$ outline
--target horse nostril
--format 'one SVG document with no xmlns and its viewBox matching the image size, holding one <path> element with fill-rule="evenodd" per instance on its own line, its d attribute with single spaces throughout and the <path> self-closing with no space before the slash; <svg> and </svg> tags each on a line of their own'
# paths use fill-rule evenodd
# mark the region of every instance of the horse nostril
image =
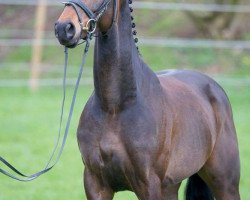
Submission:
<svg viewBox="0 0 250 200">
<path fill-rule="evenodd" d="M 55 24 L 55 36 L 61 44 L 66 45 L 68 45 L 73 43 L 77 40 L 73 40 L 76 34 L 76 29 L 73 23 L 69 22 L 58 22 L 56 23 Z"/>
<path fill-rule="evenodd" d="M 72 23 L 68 23 L 65 28 L 65 31 L 67 39 L 69 40 L 73 38 L 75 34 L 75 28 L 73 24 Z"/>
</svg>

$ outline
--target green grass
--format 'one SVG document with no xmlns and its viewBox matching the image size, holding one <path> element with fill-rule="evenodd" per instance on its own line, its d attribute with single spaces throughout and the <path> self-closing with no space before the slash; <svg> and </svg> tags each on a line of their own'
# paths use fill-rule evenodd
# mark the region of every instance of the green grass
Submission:
<svg viewBox="0 0 250 200">
<path fill-rule="evenodd" d="M 56 87 L 45 87 L 34 93 L 30 92 L 28 88 L 0 88 L 0 148 L 1 156 L 5 157 L 13 164 L 26 173 L 31 173 L 40 170 L 47 160 L 52 149 L 59 122 L 59 113 L 61 101 L 61 89 Z M 79 92 L 78 98 L 67 143 L 66 148 L 58 165 L 50 172 L 31 183 L 19 183 L 0 175 L 0 200 L 18 199 L 19 200 L 50 200 L 59 199 L 63 200 L 72 199 L 86 199 L 83 188 L 82 180 L 83 164 L 82 164 L 75 135 L 79 117 L 86 101 L 90 95 L 92 90 L 92 86 L 81 86 Z M 190 68 L 212 73 L 220 73 L 227 74 L 227 76 L 241 78 L 246 76 L 250 77 L 250 62 L 248 52 L 236 52 L 227 50 L 197 49 L 175 49 L 151 47 L 140 47 L 143 58 L 156 71 L 171 68 Z M 224 85 L 222 81 L 222 84 L 229 95 L 232 103 L 240 147 L 242 173 L 240 186 L 242 199 L 250 199 L 249 184 L 250 186 L 250 172 L 249 168 L 250 164 L 248 157 L 250 153 L 249 143 L 250 139 L 250 135 L 248 132 L 250 129 L 250 93 L 249 86 L 232 86 Z M 28 47 L 21 47 L 14 50 L 2 60 L 5 63 L 0 66 L 0 79 L 27 79 L 30 75 L 28 63 L 31 57 L 31 49 Z M 62 78 L 63 54 L 63 47 L 48 47 L 43 55 L 42 78 Z M 69 77 L 75 77 L 81 60 L 79 59 L 83 49 L 81 47 L 70 51 L 69 70 Z M 88 57 L 83 79 L 92 76 L 92 47 Z M 115 195 L 115 200 L 135 200 L 137 199 L 133 193 L 129 192 L 122 192 Z M 180 199 L 183 199 L 183 189 L 185 184 L 183 184 L 180 190 Z M 69 87 L 68 97 L 72 97 L 72 87 Z M 69 107 L 70 98 L 67 98 L 66 107 Z"/>
<path fill-rule="evenodd" d="M 60 88 L 54 87 L 45 87 L 32 94 L 28 88 L 0 88 L 0 149 L 1 155 L 7 159 L 21 170 L 28 174 L 40 170 L 47 160 L 52 149 L 57 132 L 59 121 L 59 114 L 62 92 Z M 16 199 L 21 200 L 45 200 L 50 200 L 59 199 L 63 200 L 72 199 L 86 199 L 83 188 L 82 179 L 83 166 L 77 144 L 75 135 L 79 117 L 86 101 L 90 95 L 92 90 L 92 86 L 81 86 L 79 92 L 69 136 L 65 150 L 59 163 L 52 171 L 31 183 L 20 183 L 0 175 L 0 200 Z M 241 78 L 250 75 L 250 66 L 249 57 L 246 52 L 236 52 L 224 50 L 213 51 L 209 49 L 174 49 L 150 47 L 140 48 L 144 59 L 155 70 L 162 70 L 168 68 L 191 68 L 210 72 L 210 68 L 215 68 L 215 73 L 220 73 L 227 74 L 227 76 Z M 222 83 L 227 92 L 232 103 L 240 147 L 242 172 L 240 188 L 242 199 L 250 199 L 250 194 L 249 190 L 250 180 L 249 160 L 250 150 L 249 146 L 250 136 L 248 132 L 250 129 L 250 86 L 230 86 Z M 12 62 L 21 63 L 25 63 L 29 62 L 31 56 L 31 52 L 30 48 L 18 48 L 4 59 L 5 64 L 0 67 L 0 79 L 13 79 L 17 78 L 21 79 L 29 77 L 29 65 L 18 64 L 13 66 Z M 48 47 L 43 56 L 43 61 L 45 65 L 43 68 L 42 78 L 53 78 L 62 77 L 63 51 L 62 47 Z M 83 48 L 78 48 L 70 52 L 70 56 L 69 77 L 75 77 L 77 72 L 77 68 L 80 63 L 79 55 L 81 54 Z M 115 195 L 115 200 L 135 200 L 137 199 L 133 193 L 129 192 L 122 192 Z M 88 78 L 92 75 L 92 48 L 89 57 L 88 55 L 87 66 L 83 79 Z M 66 102 L 66 106 L 68 109 L 72 93 L 72 87 L 69 87 L 68 98 Z M 180 190 L 180 199 L 183 199 L 184 183 Z M 50 65 L 59 65 L 54 70 Z"/>
<path fill-rule="evenodd" d="M 26 173 L 36 172 L 44 165 L 52 149 L 59 122 L 59 112 L 61 100 L 61 90 L 58 88 L 41 88 L 37 93 L 32 93 L 26 88 L 0 88 L 0 148 L 1 156 L 5 157 L 13 164 Z M 75 136 L 78 120 L 82 109 L 92 90 L 91 86 L 81 86 L 77 101 L 69 136 L 65 150 L 59 164 L 50 172 L 31 183 L 20 183 L 0 175 L 1 184 L 0 185 L 0 200 L 16 199 L 21 200 L 30 200 L 79 199 L 87 199 L 84 195 L 82 180 L 82 175 L 83 167 Z M 242 173 L 240 186 L 242 199 L 250 199 L 249 184 L 250 186 L 250 169 L 249 171 L 250 162 L 248 158 L 250 153 L 249 143 L 250 139 L 250 125 L 249 121 L 250 117 L 250 104 L 249 106 L 250 93 L 249 86 L 229 86 L 223 85 L 228 94 L 232 104 L 240 147 Z M 115 196 L 115 200 L 123 200 L 127 199 L 132 200 L 137 199 L 133 193 L 129 192 L 122 192 Z M 68 96 L 72 96 L 72 89 L 70 86 Z M 67 108 L 69 106 L 70 98 L 68 98 L 66 104 Z M 182 191 L 179 196 L 182 197 Z"/>
<path fill-rule="evenodd" d="M 226 88 L 230 97 L 234 113 L 234 118 L 238 135 L 241 159 L 241 182 L 240 186 L 242 197 L 242 199 L 250 199 L 250 193 L 249 189 L 250 181 L 249 176 L 250 178 L 250 171 L 249 169 L 250 163 L 249 159 L 250 151 L 249 145 L 250 137 L 250 86 L 242 87 L 238 87 L 236 86 L 232 88 Z"/>
<path fill-rule="evenodd" d="M 39 90 L 37 93 L 31 93 L 28 89 L 20 88 L 11 89 L 9 88 L 0 88 L 1 97 L 0 110 L 0 148 L 1 156 L 8 158 L 9 161 L 26 173 L 30 173 L 35 172 L 43 167 L 53 146 L 55 136 L 57 132 L 59 117 L 59 112 L 61 100 L 61 91 L 57 88 L 47 88 Z M 30 199 L 42 200 L 47 199 L 84 199 L 84 194 L 82 180 L 82 176 L 83 166 L 75 136 L 78 119 L 85 102 L 91 93 L 91 87 L 82 87 L 79 96 L 71 126 L 70 133 L 64 153 L 58 165 L 49 173 L 43 176 L 31 183 L 22 183 L 14 181 L 1 175 L 0 196 L 0 200 L 11 199 L 25 200 Z M 128 196 L 132 198 L 135 195 L 131 193 L 126 193 L 126 196 L 118 194 L 118 200 L 127 199 Z M 68 99 L 66 107 L 71 99 Z"/>
</svg>

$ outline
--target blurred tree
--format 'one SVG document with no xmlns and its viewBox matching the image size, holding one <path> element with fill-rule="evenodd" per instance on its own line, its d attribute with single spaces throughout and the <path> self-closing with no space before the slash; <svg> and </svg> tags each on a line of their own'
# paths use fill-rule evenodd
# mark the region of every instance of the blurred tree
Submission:
<svg viewBox="0 0 250 200">
<path fill-rule="evenodd" d="M 228 39 L 232 39 L 236 37 L 235 33 L 236 32 L 230 31 L 230 27 L 237 13 L 233 12 L 198 12 L 186 11 L 185 13 L 193 23 L 201 34 L 205 37 L 221 38 Z M 241 0 L 213 0 L 214 3 L 220 5 L 235 5 L 239 4 Z M 211 3 L 211 0 L 209 1 L 203 0 L 210 3 Z"/>
</svg>

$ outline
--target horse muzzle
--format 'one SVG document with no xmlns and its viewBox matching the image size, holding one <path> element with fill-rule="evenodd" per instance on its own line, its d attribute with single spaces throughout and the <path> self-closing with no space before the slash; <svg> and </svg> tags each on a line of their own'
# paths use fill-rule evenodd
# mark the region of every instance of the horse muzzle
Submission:
<svg viewBox="0 0 250 200">
<path fill-rule="evenodd" d="M 79 37 L 76 36 L 76 28 L 74 24 L 70 22 L 59 22 L 59 21 L 55 23 L 55 35 L 58 40 L 60 43 L 61 44 L 67 47 L 72 48 L 76 46 L 79 40 Z"/>
</svg>

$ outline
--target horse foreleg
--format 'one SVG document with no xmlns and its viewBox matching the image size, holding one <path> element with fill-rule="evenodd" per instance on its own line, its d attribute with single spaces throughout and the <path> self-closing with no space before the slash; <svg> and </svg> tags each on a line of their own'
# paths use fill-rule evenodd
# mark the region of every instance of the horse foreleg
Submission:
<svg viewBox="0 0 250 200">
<path fill-rule="evenodd" d="M 86 168 L 85 167 L 84 174 L 84 185 L 86 193 L 87 199 L 90 200 L 112 200 L 114 194 L 111 188 L 106 184 L 99 179 L 96 175 Z"/>
</svg>

